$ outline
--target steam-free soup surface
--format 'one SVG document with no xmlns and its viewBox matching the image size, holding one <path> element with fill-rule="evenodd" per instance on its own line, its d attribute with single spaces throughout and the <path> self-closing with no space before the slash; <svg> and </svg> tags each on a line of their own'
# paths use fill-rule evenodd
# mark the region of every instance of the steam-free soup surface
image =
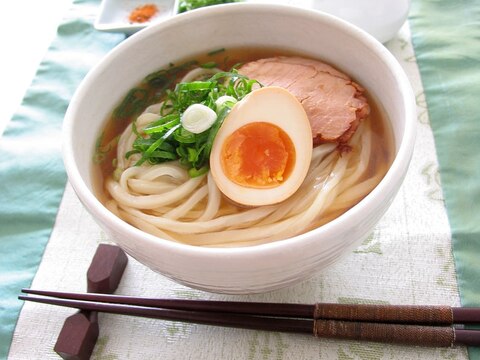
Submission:
<svg viewBox="0 0 480 360">
<path fill-rule="evenodd" d="M 189 59 L 177 62 L 167 77 L 157 76 L 163 72 L 147 75 L 146 80 L 132 88 L 112 111 L 99 138 L 95 153 L 93 170 L 97 195 L 107 208 L 132 225 L 161 238 L 201 246 L 247 246 L 281 240 L 314 229 L 339 216 L 363 199 L 382 179 L 391 163 L 394 155 L 394 144 L 388 120 L 381 108 L 363 88 L 348 77 L 348 69 L 335 69 L 333 64 L 326 64 L 342 76 L 343 81 L 354 84 L 363 91 L 359 94 L 368 101 L 369 112 L 366 117 L 360 110 L 360 119 L 347 139 L 339 137 L 333 140 L 317 138 L 308 173 L 300 188 L 289 198 L 275 205 L 249 207 L 239 206 L 222 194 L 209 171 L 193 177 L 186 167 L 175 160 L 152 165 L 147 161 L 138 166 L 139 154 L 130 155 L 128 160 L 125 155 L 132 151 L 130 144 L 136 136 L 147 136 L 141 132 L 148 124 L 161 118 L 158 112 L 165 97 L 165 86 L 172 87 L 199 64 L 206 64 L 208 69 L 214 67 L 228 72 L 235 64 L 246 64 L 244 69 L 254 63 L 257 72 L 263 60 L 277 57 L 306 58 L 300 54 L 293 54 L 287 51 L 266 49 L 233 49 L 195 57 L 195 65 Z M 212 74 L 202 74 L 201 81 Z M 271 81 L 268 85 L 279 85 Z M 167 80 L 173 80 L 170 85 Z"/>
</svg>

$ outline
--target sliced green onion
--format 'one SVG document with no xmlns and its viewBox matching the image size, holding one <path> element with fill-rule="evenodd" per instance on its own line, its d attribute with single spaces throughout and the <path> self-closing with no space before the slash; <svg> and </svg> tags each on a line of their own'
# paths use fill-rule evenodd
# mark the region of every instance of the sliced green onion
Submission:
<svg viewBox="0 0 480 360">
<path fill-rule="evenodd" d="M 213 142 L 223 122 L 229 113 L 231 109 L 227 107 L 223 107 L 219 113 L 216 121 L 213 125 L 209 133 L 209 136 L 206 142 L 205 149 L 206 154 L 210 155 L 211 149 L 213 145 Z"/>
<path fill-rule="evenodd" d="M 135 119 L 132 124 L 132 130 L 136 136 L 131 149 L 125 156 L 129 158 L 135 154 L 140 154 L 140 158 L 135 165 L 141 165 L 147 160 L 151 165 L 173 160 L 177 160 L 187 168 L 191 177 L 199 176 L 208 171 L 210 154 L 214 139 L 228 113 L 232 107 L 252 90 L 255 85 L 262 86 L 256 80 L 252 80 L 240 74 L 235 69 L 216 73 L 206 80 L 178 83 L 171 89 L 177 76 L 182 74 L 194 63 L 187 63 L 180 66 L 172 66 L 165 70 L 161 70 L 146 77 L 144 81 L 153 87 L 154 91 L 143 96 L 139 88 L 133 89 L 126 97 L 137 103 L 131 104 L 124 99 L 119 109 L 131 111 L 134 107 L 134 113 L 139 114 L 138 104 L 148 98 L 147 105 L 155 101 L 163 101 L 158 118 L 142 129 L 138 128 Z M 207 63 L 202 66 L 208 68 L 217 66 L 214 62 Z"/>
<path fill-rule="evenodd" d="M 211 81 L 193 81 L 195 82 L 183 83 L 179 83 L 176 88 L 176 91 L 182 92 L 182 91 L 186 92 L 193 91 L 205 90 L 209 90 L 215 87 L 215 83 Z"/>
<path fill-rule="evenodd" d="M 166 151 L 156 150 L 157 151 L 152 152 L 151 156 L 154 158 L 159 158 L 167 160 L 176 160 L 177 157 L 176 156 L 174 153 Z"/>
<path fill-rule="evenodd" d="M 231 108 L 237 101 L 237 99 L 232 96 L 226 95 L 222 95 L 224 96 L 220 96 L 215 102 L 215 104 L 218 112 L 223 106 L 228 106 Z"/>
<path fill-rule="evenodd" d="M 209 168 L 208 166 L 204 166 L 198 169 L 194 168 L 192 168 L 188 170 L 188 175 L 192 178 L 194 178 L 203 175 L 208 172 Z"/>
<path fill-rule="evenodd" d="M 134 165 L 138 166 L 142 165 L 152 154 L 162 143 L 172 135 L 174 131 L 178 129 L 178 128 L 182 125 L 178 124 L 176 126 L 170 129 L 167 133 L 157 140 L 143 153 L 142 158 Z"/>
<path fill-rule="evenodd" d="M 220 53 L 225 51 L 227 49 L 223 48 L 218 48 L 220 49 L 216 49 L 208 53 L 207 55 L 210 56 L 216 55 Z"/>
<path fill-rule="evenodd" d="M 213 124 L 217 118 L 216 112 L 207 106 L 200 104 L 193 104 L 188 107 L 182 115 L 181 119 L 181 123 L 184 128 L 194 134 L 198 134 L 203 132 L 209 129 Z"/>
<path fill-rule="evenodd" d="M 211 69 L 217 67 L 217 63 L 212 61 L 213 62 L 209 62 L 199 65 L 203 68 L 207 69 Z"/>
<path fill-rule="evenodd" d="M 169 118 L 166 123 L 161 123 L 157 125 L 151 124 L 147 127 L 144 129 L 144 133 L 149 134 L 157 133 L 162 132 L 166 129 L 170 129 L 174 126 L 178 124 L 180 121 L 180 117 L 177 115 L 173 115 L 169 117 Z"/>
<path fill-rule="evenodd" d="M 178 131 L 174 133 L 174 139 L 180 143 L 181 144 L 187 144 L 196 143 L 197 139 L 196 135 L 187 130 L 183 127 L 181 127 Z"/>
<path fill-rule="evenodd" d="M 130 117 L 142 109 L 146 107 L 147 102 L 148 98 L 148 94 L 147 90 L 140 88 L 132 88 L 127 95 L 123 100 L 121 104 L 114 110 L 113 116 L 116 120 L 120 119 L 124 119 Z"/>
</svg>

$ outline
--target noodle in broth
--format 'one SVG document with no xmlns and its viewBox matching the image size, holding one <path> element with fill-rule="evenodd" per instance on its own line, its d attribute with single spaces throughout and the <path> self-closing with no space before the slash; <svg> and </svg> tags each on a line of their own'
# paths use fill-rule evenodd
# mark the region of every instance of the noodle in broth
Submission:
<svg viewBox="0 0 480 360">
<path fill-rule="evenodd" d="M 339 152 L 336 144 L 323 144 L 314 148 L 309 172 L 302 185 L 293 196 L 278 204 L 251 208 L 238 206 L 225 199 L 209 173 L 193 178 L 189 176 L 186 168 L 175 161 L 152 165 L 144 163 L 139 166 L 134 166 L 140 155 L 136 154 L 126 159 L 125 154 L 131 149 L 136 137 L 132 124 L 128 125 L 119 138 L 116 153 L 117 170 L 113 174 L 105 174 L 105 205 L 112 212 L 137 228 L 161 238 L 193 245 L 214 247 L 249 246 L 280 240 L 305 232 L 328 222 L 345 212 L 367 195 L 382 179 L 389 167 L 393 152 L 393 143 L 386 121 L 379 116 L 378 108 L 372 106 L 372 115 L 362 122 L 348 144 L 352 151 Z M 161 103 L 149 105 L 137 119 L 136 128 L 139 133 L 147 124 L 158 118 Z M 187 73 L 181 81 L 190 81 L 210 75 L 217 70 L 197 68 Z"/>
</svg>

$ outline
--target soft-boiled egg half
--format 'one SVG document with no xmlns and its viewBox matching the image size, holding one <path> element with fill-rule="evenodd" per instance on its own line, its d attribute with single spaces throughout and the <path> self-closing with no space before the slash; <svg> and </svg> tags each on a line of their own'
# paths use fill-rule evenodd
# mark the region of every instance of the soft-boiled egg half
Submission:
<svg viewBox="0 0 480 360">
<path fill-rule="evenodd" d="M 307 175 L 312 155 L 312 134 L 309 120 L 302 106 L 295 96 L 285 89 L 272 86 L 255 90 L 235 104 L 216 135 L 210 157 L 210 166 L 212 175 L 220 191 L 227 197 L 236 203 L 248 206 L 270 205 L 283 201 L 295 193 Z"/>
</svg>

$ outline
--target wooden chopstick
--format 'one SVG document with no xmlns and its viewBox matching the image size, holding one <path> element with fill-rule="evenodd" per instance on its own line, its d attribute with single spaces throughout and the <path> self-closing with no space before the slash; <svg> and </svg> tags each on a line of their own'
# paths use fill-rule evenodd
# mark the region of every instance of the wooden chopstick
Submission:
<svg viewBox="0 0 480 360">
<path fill-rule="evenodd" d="M 22 289 L 23 293 L 33 294 L 68 299 L 84 300 L 100 302 L 104 302 L 145 306 L 158 307 L 168 309 L 208 312 L 217 312 L 256 315 L 283 317 L 291 317 L 313 319 L 314 305 L 274 303 L 248 302 L 215 301 L 201 300 L 166 299 L 152 298 L 146 298 L 116 295 L 108 295 L 93 293 L 74 293 L 40 290 L 26 289 Z"/>
<path fill-rule="evenodd" d="M 21 289 L 25 293 L 60 298 L 124 304 L 190 311 L 215 312 L 282 317 L 293 317 L 297 318 L 335 320 L 392 323 L 435 325 L 468 324 L 480 324 L 480 308 L 469 308 L 442 306 L 383 305 L 363 304 L 338 304 L 328 303 L 306 304 L 216 301 L 172 299 L 146 298 L 90 293 L 74 293 L 28 289 Z"/>
<path fill-rule="evenodd" d="M 202 324 L 207 325 L 216 325 L 230 327 L 235 327 L 260 330 L 288 332 L 312 333 L 313 324 L 313 320 L 301 319 L 277 318 L 267 318 L 272 321 L 264 322 L 265 317 L 254 316 L 229 313 L 217 313 L 168 309 L 151 306 L 142 306 L 116 303 L 116 304 L 82 300 L 64 299 L 31 296 L 18 296 L 20 300 L 30 301 L 80 309 L 84 310 L 126 315 L 145 317 Z"/>
<path fill-rule="evenodd" d="M 29 301 L 76 308 L 84 310 L 153 318 L 203 324 L 261 330 L 302 333 L 312 333 L 317 337 L 381 342 L 423 346 L 448 347 L 459 344 L 471 346 L 480 346 L 480 331 L 460 329 L 450 326 L 426 326 L 406 324 L 362 322 L 317 319 L 281 318 L 269 316 L 249 315 L 235 313 L 192 311 L 160 308 L 155 306 L 148 306 L 69 299 L 63 299 L 32 295 L 18 297 L 19 299 Z"/>
</svg>

